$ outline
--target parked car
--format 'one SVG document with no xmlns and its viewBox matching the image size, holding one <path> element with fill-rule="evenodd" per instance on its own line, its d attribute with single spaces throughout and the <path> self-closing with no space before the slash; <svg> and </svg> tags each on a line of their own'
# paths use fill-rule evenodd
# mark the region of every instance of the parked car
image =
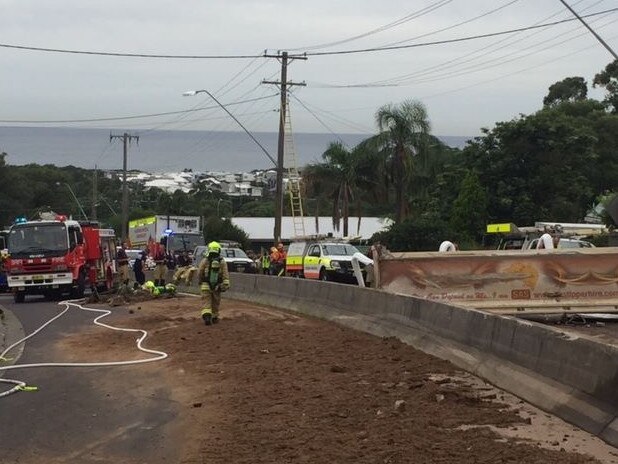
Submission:
<svg viewBox="0 0 618 464">
<path fill-rule="evenodd" d="M 255 262 L 247 256 L 247 254 L 241 249 L 237 247 L 230 247 L 222 246 L 221 251 L 221 256 L 227 264 L 229 272 L 253 273 L 257 273 L 257 267 Z M 207 252 L 208 246 L 197 246 L 193 253 L 194 264 L 197 268 L 203 258 L 204 252 Z"/>
</svg>

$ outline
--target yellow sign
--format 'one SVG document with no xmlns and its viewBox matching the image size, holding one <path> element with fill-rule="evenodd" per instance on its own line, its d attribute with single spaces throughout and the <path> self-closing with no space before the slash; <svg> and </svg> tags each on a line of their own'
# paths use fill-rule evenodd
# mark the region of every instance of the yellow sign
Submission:
<svg viewBox="0 0 618 464">
<path fill-rule="evenodd" d="M 513 227 L 514 226 L 510 223 L 504 223 L 500 224 L 488 224 L 487 227 L 487 233 L 507 233 L 512 231 Z"/>
<path fill-rule="evenodd" d="M 152 217 L 143 218 L 130 221 L 129 222 L 129 227 L 132 228 L 139 227 L 147 225 L 156 223 L 156 216 L 152 216 Z"/>
</svg>

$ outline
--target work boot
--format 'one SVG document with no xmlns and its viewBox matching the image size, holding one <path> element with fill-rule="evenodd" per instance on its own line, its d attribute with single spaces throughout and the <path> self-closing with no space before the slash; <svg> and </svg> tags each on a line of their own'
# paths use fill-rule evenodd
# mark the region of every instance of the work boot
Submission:
<svg viewBox="0 0 618 464">
<path fill-rule="evenodd" d="M 212 322 L 213 324 L 217 324 L 219 321 L 219 317 L 217 316 L 213 316 L 212 318 Z"/>
<path fill-rule="evenodd" d="M 212 315 L 210 314 L 204 314 L 202 317 L 206 326 L 210 326 L 211 325 L 213 321 L 212 320 Z"/>
</svg>

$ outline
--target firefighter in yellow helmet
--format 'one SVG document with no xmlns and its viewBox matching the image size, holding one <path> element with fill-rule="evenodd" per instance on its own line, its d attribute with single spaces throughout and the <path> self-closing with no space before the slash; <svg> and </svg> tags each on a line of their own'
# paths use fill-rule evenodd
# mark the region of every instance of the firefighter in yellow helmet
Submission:
<svg viewBox="0 0 618 464">
<path fill-rule="evenodd" d="M 202 306 L 201 315 L 205 325 L 210 325 L 219 321 L 219 310 L 221 299 L 221 293 L 227 291 L 230 286 L 229 274 L 226 262 L 220 257 L 221 247 L 219 243 L 213 241 L 208 244 L 208 249 L 200 263 L 198 271 L 198 284 L 199 282 L 202 298 Z"/>
</svg>

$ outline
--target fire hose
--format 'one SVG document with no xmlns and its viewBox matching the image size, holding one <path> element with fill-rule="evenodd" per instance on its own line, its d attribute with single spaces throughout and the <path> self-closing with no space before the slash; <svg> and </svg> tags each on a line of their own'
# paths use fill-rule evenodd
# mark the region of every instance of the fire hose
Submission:
<svg viewBox="0 0 618 464">
<path fill-rule="evenodd" d="M 84 311 L 100 313 L 93 321 L 94 324 L 111 330 L 127 332 L 136 332 L 142 334 L 136 341 L 136 346 L 138 350 L 156 356 L 143 359 L 123 361 L 91 362 L 59 362 L 22 364 L 0 367 L 0 371 L 44 367 L 99 367 L 122 366 L 140 364 L 158 361 L 162 360 L 168 357 L 167 353 L 160 351 L 144 348 L 142 344 L 148 335 L 147 331 L 140 329 L 136 329 L 116 327 L 99 321 L 113 312 L 109 310 L 90 308 L 86 307 L 74 301 L 68 300 L 57 303 L 66 307 L 63 310 L 38 328 L 30 334 L 17 341 L 5 349 L 0 355 L 0 362 L 7 360 L 6 355 L 15 348 L 40 332 L 47 326 L 67 313 L 70 308 L 74 307 Z M 0 383 L 5 383 L 15 385 L 10 389 L 0 393 L 0 398 L 21 391 L 29 391 L 36 390 L 36 387 L 30 387 L 24 381 L 19 380 L 0 378 Z"/>
</svg>

